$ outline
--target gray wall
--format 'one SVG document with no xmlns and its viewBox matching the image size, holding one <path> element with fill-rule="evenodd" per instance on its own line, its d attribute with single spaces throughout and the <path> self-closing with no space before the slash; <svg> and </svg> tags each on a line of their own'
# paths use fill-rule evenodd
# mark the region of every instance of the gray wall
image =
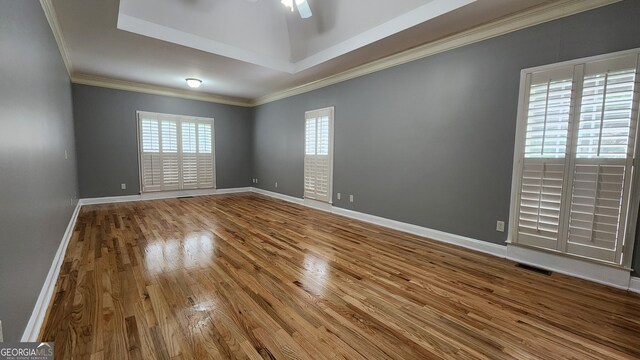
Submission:
<svg viewBox="0 0 640 360">
<path fill-rule="evenodd" d="M 260 106 L 255 110 L 254 141 L 254 176 L 258 178 L 260 188 L 297 197 L 303 196 L 303 120 L 305 111 L 335 105 L 334 205 L 341 207 L 500 244 L 506 240 L 507 232 L 501 233 L 495 230 L 497 220 L 508 221 L 520 73 L 521 69 L 599 54 L 640 47 L 640 1 L 628 1 L 576 15 L 488 40 L 304 94 Z M 355 195 L 355 203 L 348 203 L 348 195 L 337 201 L 336 192 Z M 636 258 L 640 264 L 640 249 Z"/>
<path fill-rule="evenodd" d="M 252 109 L 74 84 L 72 105 L 71 87 L 54 39 L 38 1 L 0 0 L 0 69 L 0 185 L 0 313 L 6 342 L 20 339 L 74 208 L 79 179 L 82 198 L 138 194 L 138 176 L 135 111 L 140 110 L 216 118 L 216 159 L 218 188 L 250 186 L 250 177 L 259 177 L 259 187 L 293 196 L 302 197 L 303 111 L 336 105 L 335 164 L 334 191 L 346 195 L 334 205 L 501 244 L 507 236 L 494 230 L 496 219 L 508 220 L 508 212 L 519 76 L 520 69 L 528 67 L 631 48 L 640 47 L 640 2 L 631 0 L 492 39 L 322 89 Z M 73 117 L 74 113 L 79 172 L 76 176 Z M 640 264 L 640 246 L 636 247 L 636 264 Z M 354 204 L 347 202 L 348 194 L 356 196 Z M 128 190 L 120 190 L 120 183 L 128 184 Z"/>
<path fill-rule="evenodd" d="M 0 72 L 0 311 L 5 341 L 18 341 L 25 328 L 72 213 L 76 204 L 69 204 L 77 191 L 71 88 L 68 76 L 50 28 L 38 1 L 0 0 Z M 68 152 L 69 158 L 65 160 L 64 151 Z"/>
<path fill-rule="evenodd" d="M 252 126 L 253 110 L 249 108 L 217 104 L 200 101 L 74 84 L 73 89 L 76 142 L 78 153 L 78 169 L 81 198 L 130 195 L 139 194 L 139 176 L 136 119 L 136 111 L 145 111 L 214 118 L 217 182 L 217 188 L 248 187 L 251 183 L 252 159 Z M 121 183 L 127 184 L 127 190 L 121 190 Z"/>
</svg>

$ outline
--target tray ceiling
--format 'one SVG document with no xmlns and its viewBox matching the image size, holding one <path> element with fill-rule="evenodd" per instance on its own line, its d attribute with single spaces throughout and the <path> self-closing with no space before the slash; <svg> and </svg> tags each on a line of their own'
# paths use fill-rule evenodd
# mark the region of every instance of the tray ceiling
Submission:
<svg viewBox="0 0 640 360">
<path fill-rule="evenodd" d="M 42 0 L 51 4 L 58 34 L 63 38 L 62 46 L 70 64 L 69 69 L 73 79 L 92 77 L 122 82 L 131 87 L 153 87 L 199 94 L 222 95 L 232 98 L 252 100 L 311 83 L 406 50 L 450 36 L 538 6 L 559 3 L 578 3 L 572 0 L 393 0 L 308 0 L 313 12 L 311 19 L 301 19 L 297 13 L 291 13 L 277 0 Z M 202 88 L 187 91 L 185 79 L 190 77 L 203 79 Z"/>
<path fill-rule="evenodd" d="M 346 1 L 308 0 L 315 16 L 307 19 L 302 19 L 290 12 L 277 0 L 120 0 L 117 28 L 127 31 L 292 74 L 305 70 L 474 2 L 477 0 L 352 0 Z"/>
</svg>

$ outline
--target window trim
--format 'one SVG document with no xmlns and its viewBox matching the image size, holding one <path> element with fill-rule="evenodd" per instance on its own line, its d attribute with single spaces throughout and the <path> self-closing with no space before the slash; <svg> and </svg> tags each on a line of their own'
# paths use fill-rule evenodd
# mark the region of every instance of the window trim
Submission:
<svg viewBox="0 0 640 360">
<path fill-rule="evenodd" d="M 516 130 L 513 156 L 511 191 L 509 211 L 509 224 L 506 244 L 530 248 L 543 252 L 549 252 L 617 268 L 631 270 L 632 266 L 638 215 L 640 207 L 640 108 L 635 115 L 638 121 L 635 131 L 636 144 L 631 161 L 633 172 L 630 178 L 631 183 L 625 222 L 624 249 L 620 265 L 605 261 L 550 249 L 539 248 L 517 243 L 515 239 L 516 235 L 518 206 L 518 196 L 521 185 L 522 169 L 522 163 L 524 156 L 525 132 L 527 125 L 527 117 L 528 109 L 526 109 L 529 81 L 531 73 L 550 71 L 563 67 L 576 66 L 591 62 L 607 60 L 619 57 L 631 55 L 640 56 L 640 48 L 616 52 L 534 67 L 522 69 L 520 75 Z M 573 135 L 566 146 L 572 146 Z M 574 81 L 583 79 L 577 79 L 578 75 L 574 72 Z M 640 89 L 636 89 L 636 97 L 639 97 Z M 584 69 L 578 73 L 584 76 Z M 640 71 L 640 65 L 638 65 L 637 71 Z M 575 114 L 571 113 L 571 120 Z"/>
<path fill-rule="evenodd" d="M 203 117 L 164 113 L 137 110 L 135 118 L 137 149 L 137 157 L 139 188 L 138 194 L 144 194 L 143 189 L 142 159 L 141 138 L 142 137 L 140 126 L 142 117 L 146 115 L 151 116 L 173 118 L 172 120 L 187 121 L 205 121 L 211 123 L 212 138 L 211 145 L 211 153 L 213 161 L 213 172 L 212 187 L 208 189 L 217 189 L 217 171 L 216 150 L 215 146 L 216 142 L 215 138 L 216 134 L 215 127 L 215 119 L 212 117 Z M 206 188 L 199 188 L 193 189 L 189 188 L 185 189 L 154 191 L 150 193 L 161 192 L 178 192 L 198 190 L 206 190 Z M 178 154 L 182 154 L 180 145 L 178 145 Z M 179 160 L 179 166 L 181 166 L 181 160 Z M 179 143 L 182 141 L 179 138 Z"/>
</svg>

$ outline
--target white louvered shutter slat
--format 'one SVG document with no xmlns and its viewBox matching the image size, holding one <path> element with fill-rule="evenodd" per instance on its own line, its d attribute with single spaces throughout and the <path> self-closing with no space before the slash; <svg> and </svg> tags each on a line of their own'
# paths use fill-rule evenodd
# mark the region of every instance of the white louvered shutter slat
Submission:
<svg viewBox="0 0 640 360">
<path fill-rule="evenodd" d="M 316 182 L 315 183 L 316 175 L 316 160 L 315 156 L 306 156 L 304 164 L 304 173 L 305 171 L 304 179 L 305 193 L 305 197 L 311 198 L 315 198 L 315 194 Z"/>
<path fill-rule="evenodd" d="M 565 79 L 558 81 L 549 81 L 545 83 L 532 85 L 530 91 L 529 108 L 528 112 L 525 151 L 525 158 L 564 158 L 566 151 L 568 132 L 569 116 L 571 107 L 572 79 Z"/>
</svg>

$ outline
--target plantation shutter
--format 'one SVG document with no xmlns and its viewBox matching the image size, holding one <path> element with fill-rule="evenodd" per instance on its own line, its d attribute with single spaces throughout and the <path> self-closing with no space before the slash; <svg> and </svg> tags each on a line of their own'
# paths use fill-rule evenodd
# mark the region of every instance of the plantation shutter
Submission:
<svg viewBox="0 0 640 360">
<path fill-rule="evenodd" d="M 305 146 L 304 169 L 304 196 L 307 198 L 312 198 L 315 196 L 316 160 L 317 140 L 316 134 L 317 126 L 316 117 L 306 118 L 305 131 Z"/>
<path fill-rule="evenodd" d="M 516 198 L 516 243 L 549 249 L 616 264 L 622 263 L 629 211 L 637 136 L 638 108 L 640 100 L 639 83 L 639 56 L 638 53 L 562 67 L 544 72 L 526 74 L 524 103 L 521 109 L 521 120 L 525 128 L 520 134 L 523 139 L 517 177 L 519 186 Z"/>
<path fill-rule="evenodd" d="M 173 190 L 215 188 L 214 128 L 212 119 L 179 116 L 173 115 L 139 112 L 140 164 L 140 169 L 142 192 L 165 191 Z"/>
<path fill-rule="evenodd" d="M 561 233 L 563 196 L 565 185 L 565 175 L 566 155 L 569 135 L 569 121 L 572 108 L 573 68 L 568 67 L 563 69 L 529 75 L 527 79 L 527 91 L 526 126 L 524 152 L 524 157 L 522 161 L 521 182 L 518 213 L 518 229 L 519 243 L 552 249 L 557 249 L 559 237 Z"/>
<path fill-rule="evenodd" d="M 142 191 L 158 191 L 162 190 L 163 186 L 162 164 L 160 152 L 161 142 L 160 138 L 159 121 L 153 118 L 142 118 L 139 122 L 139 127 L 141 146 L 141 175 Z"/>
<path fill-rule="evenodd" d="M 160 122 L 161 128 L 161 137 L 162 141 L 161 146 L 162 172 L 163 179 L 162 186 L 162 190 L 176 190 L 180 188 L 179 181 L 180 176 L 179 169 L 178 144 L 177 137 L 177 125 L 176 121 L 168 120 L 163 120 Z"/>
<path fill-rule="evenodd" d="M 305 113 L 305 146 L 304 169 L 304 194 L 305 198 L 326 202 L 331 202 L 332 158 L 333 108 L 317 110 Z"/>
<path fill-rule="evenodd" d="M 196 122 L 183 121 L 182 124 L 182 163 L 183 185 L 183 189 L 194 189 L 198 188 L 197 138 L 196 131 Z"/>
<path fill-rule="evenodd" d="M 214 181 L 215 177 L 214 170 L 214 161 L 213 146 L 214 130 L 212 124 L 200 122 L 197 129 L 198 135 L 198 188 L 209 188 L 214 187 Z"/>
<path fill-rule="evenodd" d="M 636 135 L 637 109 L 637 55 L 632 55 L 616 59 L 586 64 L 581 99 L 579 123 L 576 136 L 576 149 L 573 169 L 573 181 L 567 243 L 567 251 L 571 253 L 607 261 L 617 261 L 620 255 L 625 226 L 630 179 L 633 163 L 634 140 Z"/>
</svg>

